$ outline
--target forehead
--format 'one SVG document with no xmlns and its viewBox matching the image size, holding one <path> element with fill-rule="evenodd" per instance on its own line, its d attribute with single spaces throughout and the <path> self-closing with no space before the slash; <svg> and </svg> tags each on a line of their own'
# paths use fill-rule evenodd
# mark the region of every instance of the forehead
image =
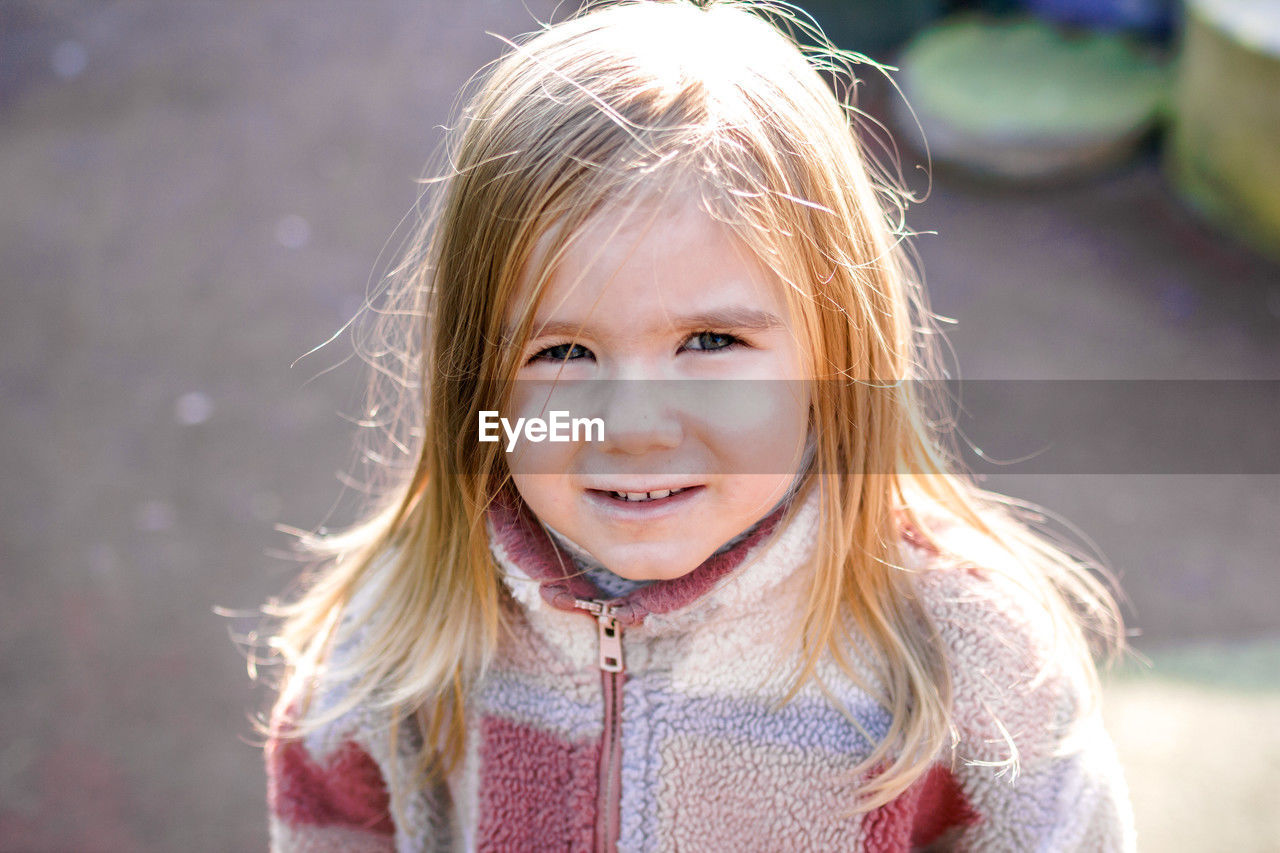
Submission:
<svg viewBox="0 0 1280 853">
<path fill-rule="evenodd" d="M 780 313 L 784 312 L 781 282 L 738 238 L 728 226 L 712 217 L 695 199 L 687 196 L 667 201 L 615 206 L 595 214 L 567 241 L 553 228 L 542 236 L 535 257 L 539 264 L 550 262 L 549 276 L 535 312 L 533 332 L 549 320 L 566 316 L 612 321 L 622 324 L 658 313 L 685 314 L 741 305 Z M 525 279 L 518 305 L 528 306 L 533 283 Z"/>
</svg>

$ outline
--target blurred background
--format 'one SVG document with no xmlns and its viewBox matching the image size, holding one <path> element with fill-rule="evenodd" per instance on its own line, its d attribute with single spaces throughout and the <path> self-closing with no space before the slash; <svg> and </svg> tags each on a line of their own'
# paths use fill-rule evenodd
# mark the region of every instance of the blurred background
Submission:
<svg viewBox="0 0 1280 853">
<path fill-rule="evenodd" d="M 263 770 L 248 717 L 266 698 L 252 685 L 217 607 L 251 611 L 295 575 L 282 525 L 305 529 L 342 522 L 363 373 L 346 336 L 298 360 L 338 332 L 391 262 L 459 87 L 511 37 L 572 11 L 541 0 L 276 0 L 270 3 L 139 0 L 0 0 L 0 508 L 0 848 L 7 850 L 252 850 L 266 847 Z M 949 3 L 942 0 L 833 0 L 808 7 L 839 44 L 893 65 L 904 98 L 869 66 L 858 103 L 893 132 L 906 183 L 924 199 L 908 215 L 936 312 L 955 319 L 948 336 L 967 379 L 1280 379 L 1280 11 L 1262 0 Z M 1122 577 L 1138 659 L 1108 675 L 1105 709 L 1129 776 L 1144 850 L 1280 851 L 1280 478 L 1274 468 L 1255 474 L 990 474 L 986 485 L 1042 504 L 1083 530 Z M 1274 431 L 1274 408 L 1244 428 Z"/>
</svg>

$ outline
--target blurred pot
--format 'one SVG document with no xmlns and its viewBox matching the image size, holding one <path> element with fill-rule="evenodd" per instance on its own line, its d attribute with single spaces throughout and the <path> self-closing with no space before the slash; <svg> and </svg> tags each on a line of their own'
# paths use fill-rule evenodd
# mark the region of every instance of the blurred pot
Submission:
<svg viewBox="0 0 1280 853">
<path fill-rule="evenodd" d="M 1167 98 L 1167 70 L 1161 56 L 1119 35 L 1059 28 L 1031 18 L 994 19 L 963 13 L 936 24 L 911 41 L 900 55 L 898 79 L 905 99 L 891 100 L 892 119 L 901 137 L 920 150 L 921 129 L 933 160 L 981 176 L 1006 180 L 1043 182 L 1093 173 L 1124 161 L 1160 122 Z"/>
</svg>

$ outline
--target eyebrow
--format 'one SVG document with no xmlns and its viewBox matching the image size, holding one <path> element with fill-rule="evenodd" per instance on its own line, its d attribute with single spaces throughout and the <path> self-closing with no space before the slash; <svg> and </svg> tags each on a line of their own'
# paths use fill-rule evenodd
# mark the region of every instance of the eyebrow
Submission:
<svg viewBox="0 0 1280 853">
<path fill-rule="evenodd" d="M 752 332 L 762 332 L 784 327 L 783 321 L 776 315 L 767 311 L 746 307 L 727 308 L 670 317 L 668 327 L 683 331 L 712 330 L 728 330 Z M 593 331 L 588 323 L 571 320 L 551 320 L 540 325 L 535 320 L 532 338 L 584 335 L 593 338 Z"/>
</svg>

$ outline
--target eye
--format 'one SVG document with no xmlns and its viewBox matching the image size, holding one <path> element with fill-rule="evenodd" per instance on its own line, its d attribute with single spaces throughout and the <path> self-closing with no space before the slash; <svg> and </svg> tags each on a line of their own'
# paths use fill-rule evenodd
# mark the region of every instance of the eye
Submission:
<svg viewBox="0 0 1280 853">
<path fill-rule="evenodd" d="M 692 335 L 684 349 L 708 351 L 721 350 L 744 344 L 742 340 L 730 334 L 708 331 L 704 331 Z"/>
<path fill-rule="evenodd" d="M 541 360 L 556 362 L 562 362 L 592 357 L 591 351 L 582 345 L 574 343 L 564 343 L 542 349 L 535 354 L 529 359 L 529 363 Z"/>
</svg>

